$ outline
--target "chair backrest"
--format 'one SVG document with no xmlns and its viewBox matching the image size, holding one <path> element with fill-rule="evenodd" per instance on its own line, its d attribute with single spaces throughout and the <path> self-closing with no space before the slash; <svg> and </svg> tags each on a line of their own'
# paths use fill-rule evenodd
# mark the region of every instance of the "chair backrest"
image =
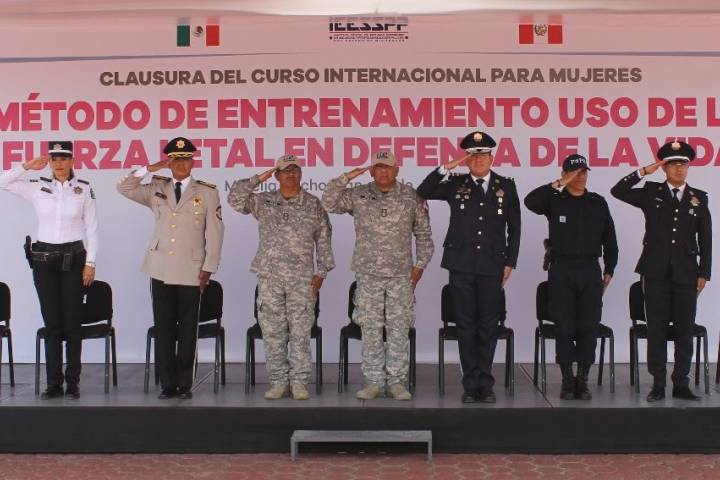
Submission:
<svg viewBox="0 0 720 480">
<path fill-rule="evenodd" d="M 452 290 L 450 284 L 443 285 L 441 292 L 441 319 L 445 326 L 451 323 L 456 325 L 456 322 L 452 299 Z M 507 318 L 506 297 L 505 290 L 501 288 L 500 309 L 500 313 L 498 319 L 498 324 L 503 326 Z"/>
<path fill-rule="evenodd" d="M 353 281 L 349 288 L 348 295 L 348 318 L 352 320 L 353 315 L 355 307 L 354 298 L 357 287 L 357 282 Z"/>
<path fill-rule="evenodd" d="M 631 285 L 629 292 L 629 307 L 630 315 L 633 325 L 639 322 L 646 322 L 645 316 L 644 295 L 641 281 L 637 281 Z"/>
<path fill-rule="evenodd" d="M 536 318 L 541 325 L 544 322 L 551 322 L 549 312 L 549 306 L 548 281 L 544 281 L 538 284 L 536 292 Z"/>
<path fill-rule="evenodd" d="M 317 323 L 320 311 L 320 291 L 318 293 L 314 307 L 314 327 Z M 257 304 L 258 296 L 258 286 L 256 285 L 254 293 L 254 303 L 253 314 L 256 322 L 258 318 L 258 308 Z"/>
<path fill-rule="evenodd" d="M 109 284 L 103 281 L 96 280 L 89 286 L 83 288 L 83 300 L 81 312 L 81 323 L 85 325 L 106 321 L 111 324 L 113 315 L 112 298 L 112 290 Z"/>
<path fill-rule="evenodd" d="M 8 326 L 11 314 L 11 307 L 10 290 L 7 284 L 0 282 L 0 323 L 6 323 Z"/>
<path fill-rule="evenodd" d="M 223 311 L 223 289 L 220 283 L 214 280 L 210 280 L 203 291 L 201 298 L 199 318 L 199 323 L 205 323 L 213 321 L 221 322 Z"/>
</svg>

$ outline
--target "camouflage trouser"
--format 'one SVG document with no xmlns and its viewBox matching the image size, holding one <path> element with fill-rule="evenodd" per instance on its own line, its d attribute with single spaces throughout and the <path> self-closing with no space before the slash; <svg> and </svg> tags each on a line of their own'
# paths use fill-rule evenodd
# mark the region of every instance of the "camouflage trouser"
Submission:
<svg viewBox="0 0 720 480">
<path fill-rule="evenodd" d="M 407 382 L 409 353 L 408 335 L 410 327 L 414 324 L 414 293 L 409 277 L 382 277 L 366 274 L 356 273 L 357 289 L 355 293 L 353 321 L 361 327 L 362 335 L 362 370 L 365 382 L 382 385 Z M 386 330 L 386 344 L 383 343 L 383 326 Z"/>
<path fill-rule="evenodd" d="M 307 384 L 311 369 L 310 331 L 314 321 L 314 300 L 309 277 L 294 278 L 258 277 L 258 321 L 262 331 L 269 380 L 271 385 Z"/>
</svg>

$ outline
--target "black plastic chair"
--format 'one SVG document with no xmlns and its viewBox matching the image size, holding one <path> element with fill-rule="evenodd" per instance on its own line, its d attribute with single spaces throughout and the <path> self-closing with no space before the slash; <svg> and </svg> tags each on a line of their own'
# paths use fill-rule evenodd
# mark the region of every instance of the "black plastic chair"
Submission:
<svg viewBox="0 0 720 480">
<path fill-rule="evenodd" d="M 630 343 L 630 384 L 635 387 L 635 392 L 640 393 L 639 376 L 638 339 L 647 339 L 647 326 L 645 314 L 644 294 L 641 281 L 637 281 L 631 285 L 629 292 L 629 307 L 632 324 L 629 331 Z M 695 358 L 695 386 L 699 385 L 700 377 L 700 365 L 701 341 L 704 358 L 704 373 L 705 393 L 710 394 L 709 378 L 708 341 L 707 328 L 694 323 L 692 335 L 696 339 Z M 670 324 L 667 341 L 674 341 L 675 337 L 674 327 Z"/>
<path fill-rule="evenodd" d="M 220 283 L 214 280 L 210 280 L 201 296 L 198 324 L 198 339 L 215 339 L 215 349 L 213 373 L 213 392 L 218 394 L 220 382 L 224 386 L 226 382 L 225 361 L 225 330 L 221 323 L 223 312 L 223 289 Z M 156 336 L 156 326 L 151 326 L 147 331 L 144 383 L 144 392 L 147 393 L 149 389 L 150 361 L 150 354 L 152 343 Z M 155 363 L 154 371 L 155 385 L 159 384 L 159 376 L 156 361 Z"/>
<path fill-rule="evenodd" d="M 254 296 L 254 307 L 253 312 L 255 324 L 247 330 L 246 339 L 246 358 L 245 393 L 250 393 L 250 386 L 254 387 L 256 383 L 255 378 L 255 341 L 263 339 L 261 327 L 257 321 L 258 316 L 257 305 L 258 289 L 256 285 Z M 314 308 L 314 322 L 310 334 L 310 338 L 315 340 L 316 360 L 315 358 L 316 367 L 315 369 L 316 393 L 321 393 L 323 380 L 322 367 L 322 329 L 317 323 L 320 311 L 320 294 L 318 293 Z"/>
<path fill-rule="evenodd" d="M 11 301 L 10 290 L 7 284 L 0 282 L 0 378 L 1 380 L 2 364 L 2 338 L 7 339 L 8 355 L 8 361 L 10 376 L 10 384 L 13 388 L 15 384 L 14 366 L 12 344 L 12 336 L 10 327 L 11 307 Z"/>
<path fill-rule="evenodd" d="M 105 339 L 105 356 L 104 393 L 109 393 L 110 366 L 112 363 L 112 370 L 113 386 L 117 386 L 117 374 L 116 351 L 115 330 L 112 324 L 113 309 L 112 304 L 112 290 L 109 284 L 103 281 L 95 280 L 90 286 L 83 289 L 83 302 L 81 310 L 81 340 L 92 339 Z M 36 340 L 35 385 L 35 394 L 40 395 L 40 340 L 45 340 L 47 331 L 45 326 L 37 330 Z"/>
<path fill-rule="evenodd" d="M 349 339 L 362 340 L 362 334 L 360 326 L 354 323 L 352 319 L 355 307 L 354 300 L 355 293 L 357 286 L 357 282 L 353 281 L 349 288 L 348 297 L 348 317 L 350 321 L 348 325 L 342 327 L 340 334 L 340 340 L 338 370 L 338 393 L 344 392 L 344 386 L 348 384 L 349 366 L 349 354 L 348 349 Z M 410 346 L 409 353 L 409 363 L 408 380 L 410 392 L 414 393 L 416 382 L 416 331 L 414 327 L 411 327 L 408 333 Z M 383 341 L 386 341 L 386 331 L 383 327 Z"/>
<path fill-rule="evenodd" d="M 439 354 L 438 387 L 440 395 L 444 395 L 445 391 L 445 376 L 444 345 L 445 341 L 457 341 L 457 329 L 451 298 L 452 291 L 449 285 L 445 285 L 442 289 L 441 294 L 441 319 L 444 325 L 439 329 L 438 350 Z M 510 396 L 514 395 L 514 330 L 505 326 L 507 315 L 505 296 L 505 292 L 503 288 L 501 298 L 502 304 L 501 313 L 498 324 L 496 333 L 498 340 L 506 340 L 505 373 L 504 386 Z"/>
<path fill-rule="evenodd" d="M 536 314 L 538 325 L 535 330 L 534 366 L 533 383 L 537 388 L 538 382 L 538 351 L 540 351 L 541 381 L 541 393 L 547 394 L 546 350 L 545 343 L 546 339 L 556 340 L 556 326 L 549 318 L 549 306 L 548 281 L 543 281 L 538 285 L 536 293 Z M 602 385 L 603 372 L 604 368 L 604 359 L 606 338 L 609 342 L 610 391 L 610 393 L 615 393 L 615 372 L 614 349 L 614 333 L 611 328 L 601 323 L 598 327 L 598 337 L 601 341 L 600 353 L 598 365 L 598 385 Z"/>
</svg>

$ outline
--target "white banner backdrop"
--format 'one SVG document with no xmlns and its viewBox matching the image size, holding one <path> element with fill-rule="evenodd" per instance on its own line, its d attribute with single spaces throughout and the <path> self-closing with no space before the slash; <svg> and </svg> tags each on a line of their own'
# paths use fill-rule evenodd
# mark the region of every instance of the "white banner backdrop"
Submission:
<svg viewBox="0 0 720 480">
<path fill-rule="evenodd" d="M 252 323 L 254 276 L 248 269 L 257 248 L 256 222 L 226 207 L 227 188 L 233 180 L 264 171 L 282 153 L 296 153 L 306 161 L 302 176 L 310 192 L 319 196 L 328 180 L 365 162 L 370 151 L 390 147 L 402 162 L 401 181 L 417 185 L 431 169 L 457 155 L 458 140 L 474 129 L 486 131 L 498 141 L 495 171 L 515 178 L 520 195 L 559 176 L 558 162 L 571 152 L 585 153 L 592 167 L 588 188 L 607 197 L 618 229 L 620 261 L 604 301 L 603 322 L 615 329 L 617 361 L 628 361 L 628 287 L 638 276 L 632 272 L 640 252 L 643 229 L 641 212 L 609 197 L 609 188 L 632 169 L 653 162 L 655 149 L 669 138 L 685 138 L 699 150 L 688 180 L 691 185 L 711 192 L 711 210 L 719 211 L 712 192 L 718 181 L 720 107 L 715 80 L 720 74 L 719 52 L 708 49 L 720 23 L 718 15 L 579 14 L 550 17 L 484 13 L 407 17 L 298 17 L 242 16 L 177 18 L 169 14 L 152 13 L 147 15 L 19 18 L 0 20 L 0 28 L 11 41 L 0 45 L 0 145 L 3 171 L 42 153 L 47 140 L 75 140 L 77 177 L 90 181 L 97 197 L 101 233 L 97 277 L 113 285 L 119 362 L 143 362 L 146 329 L 152 323 L 148 279 L 139 270 L 151 233 L 153 218 L 148 210 L 121 197 L 114 188 L 118 179 L 132 169 L 158 160 L 165 140 L 183 134 L 200 146 L 193 177 L 218 184 L 223 202 L 226 231 L 221 267 L 215 278 L 224 285 L 228 361 L 243 361 L 245 332 Z M 2 280 L 12 287 L 15 361 L 32 362 L 35 330 L 42 324 L 30 273 L 21 249 L 25 234 L 35 235 L 36 220 L 29 204 L 3 191 Z M 508 325 L 516 330 L 516 360 L 532 361 L 535 288 L 544 278 L 541 241 L 547 234 L 547 221 L 523 209 L 523 228 L 519 264 L 507 287 Z M 336 267 L 323 287 L 320 320 L 325 336 L 324 359 L 336 362 L 338 330 L 347 323 L 347 290 L 354 277 L 349 268 L 354 238 L 351 217 L 331 215 Z M 436 254 L 417 289 L 418 361 L 436 362 L 440 290 L 448 277 L 439 265 L 449 212 L 445 204 L 430 202 Z M 713 281 L 699 299 L 698 322 L 709 326 L 711 345 L 718 340 L 713 314 L 720 306 Z M 533 44 L 520 43 L 520 23 L 562 25 L 549 45 L 542 28 L 533 28 Z M 83 361 L 102 361 L 100 342 L 85 342 Z M 201 360 L 212 358 L 211 345 L 200 342 Z M 207 33 L 207 25 L 218 25 L 218 47 Z M 353 360 L 359 360 L 359 347 L 352 347 Z"/>
</svg>

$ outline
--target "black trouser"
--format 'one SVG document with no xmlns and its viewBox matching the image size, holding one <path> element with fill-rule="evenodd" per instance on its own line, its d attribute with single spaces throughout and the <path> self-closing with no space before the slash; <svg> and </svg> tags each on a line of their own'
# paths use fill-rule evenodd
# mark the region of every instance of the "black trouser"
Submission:
<svg viewBox="0 0 720 480">
<path fill-rule="evenodd" d="M 172 389 L 177 388 L 190 389 L 194 381 L 200 295 L 199 286 L 174 285 L 165 283 L 156 279 L 151 279 L 154 317 L 156 354 L 162 389 Z"/>
<path fill-rule="evenodd" d="M 666 383 L 667 341 L 674 338 L 675 353 L 674 366 L 671 378 L 675 387 L 687 387 L 689 383 L 688 376 L 691 366 L 693 351 L 693 327 L 695 323 L 697 296 L 697 284 L 686 284 L 674 282 L 669 275 L 667 278 L 643 278 L 643 285 L 648 335 L 648 347 L 647 352 L 648 370 L 654 378 L 654 386 L 664 387 Z M 671 327 L 673 335 L 669 335 Z"/>
<path fill-rule="evenodd" d="M 575 260 L 566 260 L 560 259 L 553 262 L 549 270 L 548 279 L 549 315 L 556 328 L 556 360 L 558 364 L 568 364 L 574 362 L 588 365 L 594 363 L 598 331 L 598 327 L 601 321 L 603 288 L 602 273 L 597 259 Z"/>
<path fill-rule="evenodd" d="M 55 259 L 48 261 L 34 261 L 33 270 L 33 277 L 46 330 L 45 349 L 47 384 L 49 388 L 62 386 L 64 380 L 70 387 L 79 384 L 81 369 L 81 350 L 82 346 L 80 313 L 82 306 L 83 287 L 82 278 L 86 255 L 81 242 L 75 242 L 64 244 L 51 244 L 38 242 L 33 245 L 33 250 L 37 252 L 60 252 Z M 64 338 L 66 345 L 66 364 L 65 379 L 62 372 L 62 344 Z M 65 262 L 65 270 L 63 270 L 63 253 L 71 254 L 71 262 Z"/>
<path fill-rule="evenodd" d="M 449 281 L 452 292 L 452 300 L 456 320 L 460 359 L 463 373 L 462 383 L 465 392 L 471 394 L 482 394 L 492 388 L 495 382 L 491 371 L 497 340 L 497 330 L 501 306 L 502 276 L 478 275 L 450 270 Z"/>
</svg>

